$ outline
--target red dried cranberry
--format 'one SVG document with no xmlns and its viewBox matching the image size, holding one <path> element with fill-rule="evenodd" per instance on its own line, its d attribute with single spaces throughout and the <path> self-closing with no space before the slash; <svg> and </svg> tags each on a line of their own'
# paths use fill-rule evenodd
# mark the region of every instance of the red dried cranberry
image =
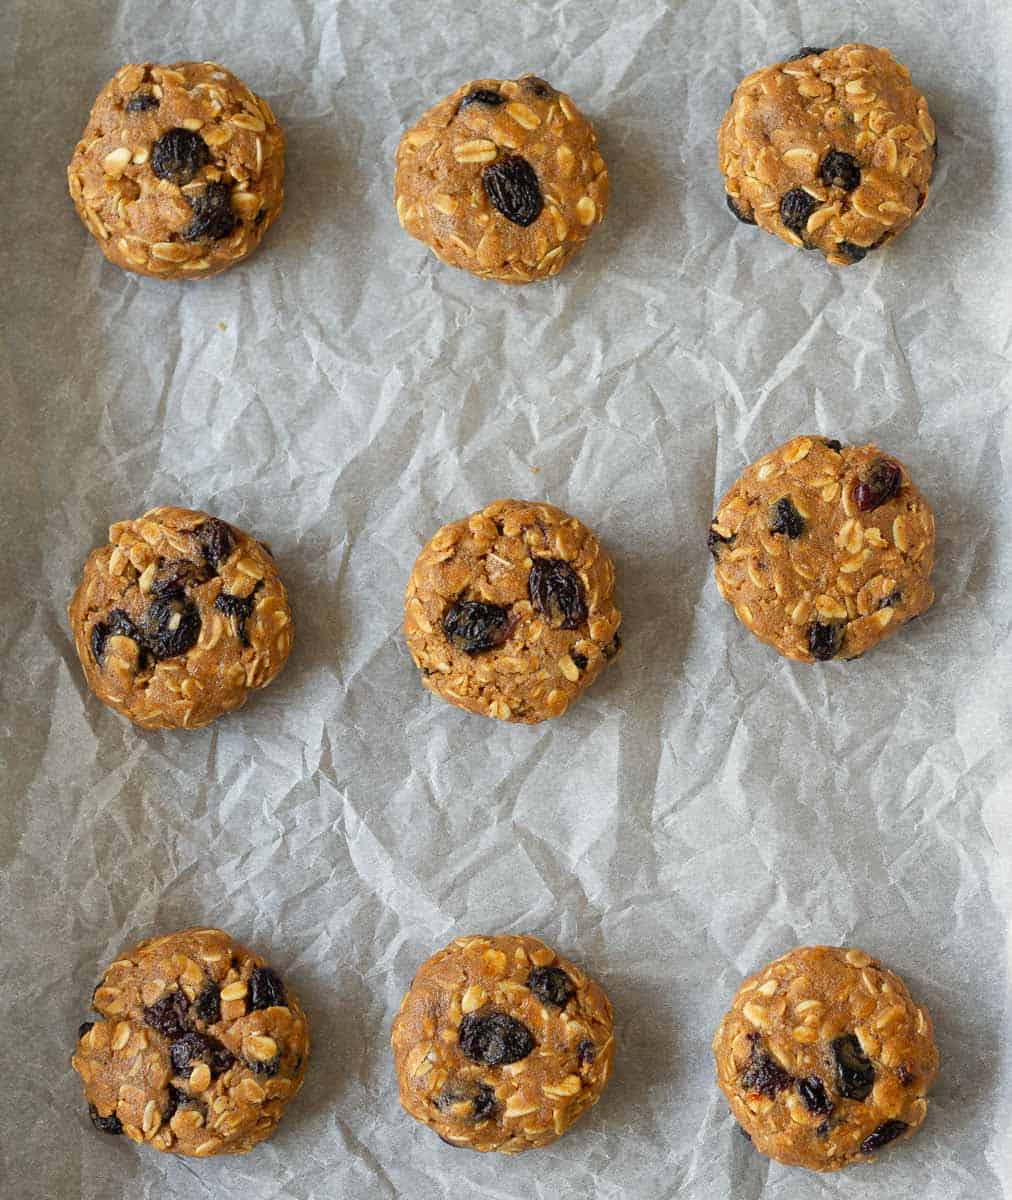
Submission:
<svg viewBox="0 0 1012 1200">
<path fill-rule="evenodd" d="M 895 496 L 902 484 L 902 471 L 898 463 L 886 458 L 878 458 L 871 466 L 867 472 L 855 485 L 853 494 L 856 507 L 863 512 L 872 511 Z"/>
</svg>

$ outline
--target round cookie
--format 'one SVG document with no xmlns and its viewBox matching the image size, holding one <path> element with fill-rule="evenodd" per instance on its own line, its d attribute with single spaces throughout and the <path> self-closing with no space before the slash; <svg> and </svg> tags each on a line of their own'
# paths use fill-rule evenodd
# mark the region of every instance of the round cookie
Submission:
<svg viewBox="0 0 1012 1200">
<path fill-rule="evenodd" d="M 111 525 L 108 544 L 93 551 L 85 563 L 82 578 L 69 607 L 70 625 L 88 684 L 99 699 L 144 728 L 198 728 L 245 703 L 249 690 L 265 687 L 285 665 L 294 635 L 287 595 L 269 549 L 243 531 L 205 513 L 175 506 L 151 509 L 137 520 Z"/>
<path fill-rule="evenodd" d="M 458 707 L 498 719 L 532 724 L 561 714 L 621 649 L 618 631 L 622 615 L 613 603 L 614 567 L 593 534 L 575 518 L 548 504 L 499 499 L 480 512 L 441 528 L 419 554 L 406 589 L 404 625 L 408 648 L 427 688 Z"/>
<path fill-rule="evenodd" d="M 722 499 L 708 535 L 719 590 L 751 633 L 789 658 L 807 662 L 856 658 L 931 606 L 934 597 L 929 580 L 934 558 L 935 530 L 933 513 L 900 462 L 872 445 L 848 446 L 816 436 L 798 436 L 750 466 Z"/>
<path fill-rule="evenodd" d="M 735 1117 L 759 1151 L 785 1164 L 825 1172 L 868 1161 L 883 1145 L 912 1135 L 926 1117 L 928 1092 L 937 1074 L 939 1058 L 928 1013 L 914 1003 L 903 981 L 860 950 L 818 946 L 793 949 L 748 979 L 738 991 L 713 1040 L 717 1078 Z"/>
<path fill-rule="evenodd" d="M 392 1042 L 401 1103 L 407 1112 L 454 1146 L 481 1151 L 519 1152 L 556 1141 L 589 1107 L 597 1103 L 611 1073 L 614 1051 L 611 1005 L 601 987 L 535 937 L 529 935 L 461 936 L 422 964 L 402 1002 L 392 1028 Z"/>
<path fill-rule="evenodd" d="M 162 278 L 200 278 L 217 274 L 251 254 L 280 212 L 283 198 L 284 137 L 268 104 L 222 66 L 212 62 L 180 62 L 167 66 L 149 63 L 125 65 L 100 92 L 68 168 L 69 191 L 81 218 L 110 262 L 132 272 Z"/>
<path fill-rule="evenodd" d="M 935 127 L 924 96 L 912 84 L 909 71 L 886 50 L 862 44 L 849 44 L 833 49 L 804 48 L 795 56 L 752 73 L 737 86 L 718 133 L 719 161 L 731 212 L 741 221 L 758 226 L 797 247 L 818 250 L 835 266 L 850 265 L 902 233 L 925 207 L 936 151 Z"/>
<path fill-rule="evenodd" d="M 92 1005 L 101 1018 L 81 1024 L 72 1065 L 82 1079 L 92 1121 L 101 1132 L 126 1135 L 158 1150 L 192 1156 L 244 1153 L 273 1134 L 286 1106 L 302 1085 L 309 1056 L 308 1026 L 298 1000 L 263 960 L 219 930 L 193 928 L 142 942 L 126 951 L 107 969 L 93 995 Z"/>
<path fill-rule="evenodd" d="M 608 177 L 593 128 L 569 97 L 531 74 L 515 80 L 480 79 L 467 83 L 426 113 L 402 137 L 396 153 L 395 202 L 401 225 L 445 262 L 483 277 L 519 285 L 558 274 L 604 217 L 608 201 Z"/>
</svg>

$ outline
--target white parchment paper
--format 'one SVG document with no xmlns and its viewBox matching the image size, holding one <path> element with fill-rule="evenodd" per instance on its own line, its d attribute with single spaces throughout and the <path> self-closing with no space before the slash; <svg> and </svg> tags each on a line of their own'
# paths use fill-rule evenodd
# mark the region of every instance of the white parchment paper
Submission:
<svg viewBox="0 0 1012 1200">
<path fill-rule="evenodd" d="M 0 1191 L 6 1197 L 546 1198 L 1000 1197 L 1012 1187 L 1008 961 L 1010 819 L 1010 316 L 1012 11 L 1004 1 L 540 0 L 281 0 L 181 3 L 9 0 L 0 13 L 3 252 L 2 689 Z M 136 938 L 194 923 L 217 923 L 263 952 L 305 999 L 316 1047 L 305 1089 L 271 1142 L 243 1159 L 187 1162 L 94 1133 L 68 1060 L 99 969 Z M 938 513 L 937 605 L 864 661 L 815 668 L 787 663 L 751 639 L 716 594 L 704 541 L 715 500 L 750 460 L 800 431 L 888 446 L 906 462 Z M 767 1163 L 736 1133 L 714 1081 L 708 1041 L 742 976 L 794 944 L 822 941 L 862 945 L 903 975 L 935 1018 L 943 1066 L 924 1131 L 870 1167 L 823 1179 Z M 418 962 L 459 932 L 532 930 L 597 974 L 617 1008 L 618 1071 L 601 1104 L 556 1146 L 515 1159 L 455 1152 L 399 1111 L 388 1045 L 389 1022 Z M 86 554 L 113 521 L 171 501 L 209 509 L 269 540 L 291 591 L 298 638 L 288 670 L 239 714 L 188 735 L 140 733 L 89 696 L 68 633 L 64 609 Z M 403 586 L 420 545 L 440 525 L 503 495 L 549 499 L 593 525 L 616 560 L 626 654 L 565 718 L 533 729 L 504 726 L 456 711 L 423 692 L 399 634 Z M 220 278 L 187 286 L 139 279 L 105 264 L 66 198 L 64 167 L 98 88 L 126 60 L 218 58 L 269 99 L 289 137 L 286 211 L 254 259 Z M 910 67 L 938 122 L 942 149 L 927 215 L 890 250 L 842 272 L 729 218 L 715 161 L 715 129 L 738 77 L 801 46 L 852 40 L 888 45 Z M 528 69 L 567 89 L 597 124 L 614 191 L 609 220 L 559 281 L 515 291 L 443 267 L 400 230 L 391 203 L 393 150 L 404 126 L 466 78 Z"/>
</svg>

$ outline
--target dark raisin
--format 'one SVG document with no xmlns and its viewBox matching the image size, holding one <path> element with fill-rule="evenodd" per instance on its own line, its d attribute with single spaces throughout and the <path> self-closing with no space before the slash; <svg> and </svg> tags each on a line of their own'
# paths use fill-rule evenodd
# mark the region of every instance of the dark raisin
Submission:
<svg viewBox="0 0 1012 1200">
<path fill-rule="evenodd" d="M 890 1119 L 879 1125 L 861 1144 L 859 1149 L 862 1154 L 871 1154 L 896 1139 L 907 1130 L 908 1126 L 905 1122 L 895 1119 Z"/>
<path fill-rule="evenodd" d="M 482 174 L 484 188 L 489 200 L 495 209 L 511 222 L 523 227 L 530 226 L 543 211 L 543 199 L 537 175 L 527 161 L 519 156 L 510 156 L 486 165 Z"/>
<path fill-rule="evenodd" d="M 219 1075 L 231 1068 L 235 1060 L 230 1051 L 217 1039 L 195 1031 L 190 1031 L 173 1041 L 170 1050 L 170 1059 L 173 1069 L 178 1073 L 188 1073 L 194 1063 L 203 1062 L 208 1066 L 213 1077 Z"/>
<path fill-rule="evenodd" d="M 828 661 L 835 657 L 841 648 L 843 637 L 843 626 L 838 624 L 827 624 L 816 622 L 809 629 L 808 643 L 810 651 L 814 658 L 819 661 Z"/>
<path fill-rule="evenodd" d="M 796 1081 L 797 1090 L 805 1106 L 810 1113 L 826 1116 L 832 1112 L 834 1106 L 827 1093 L 824 1085 L 818 1076 L 812 1076 L 805 1078 L 801 1078 Z"/>
<path fill-rule="evenodd" d="M 203 549 L 205 558 L 214 571 L 220 571 L 221 566 L 231 554 L 234 543 L 231 527 L 225 522 L 215 517 L 210 517 L 199 526 L 196 532 Z"/>
<path fill-rule="evenodd" d="M 622 648 L 622 640 L 620 635 L 616 633 L 611 642 L 606 645 L 602 650 L 602 654 L 605 660 L 609 661 L 615 658 L 620 652 Z"/>
<path fill-rule="evenodd" d="M 861 169 L 856 159 L 850 154 L 835 149 L 828 152 L 821 163 L 820 173 L 823 183 L 828 187 L 837 187 L 849 192 L 857 188 L 861 180 Z"/>
<path fill-rule="evenodd" d="M 863 247 L 846 241 L 842 241 L 837 244 L 837 251 L 847 257 L 851 263 L 861 262 L 866 256 L 870 247 Z"/>
<path fill-rule="evenodd" d="M 740 207 L 730 195 L 726 195 L 726 204 L 731 213 L 741 222 L 750 225 L 756 225 L 757 223 L 751 213 Z"/>
<path fill-rule="evenodd" d="M 147 111 L 158 108 L 160 104 L 159 99 L 150 92 L 144 91 L 135 91 L 127 101 L 125 107 L 127 112 L 135 113 Z"/>
<path fill-rule="evenodd" d="M 753 1045 L 751 1057 L 739 1077 L 739 1086 L 744 1093 L 761 1095 L 771 1099 L 789 1086 L 793 1078 L 770 1055 L 760 1048 L 758 1035 L 753 1037 Z"/>
<path fill-rule="evenodd" d="M 247 647 L 250 643 L 245 628 L 246 622 L 253 613 L 255 588 L 253 593 L 246 597 L 239 597 L 226 592 L 221 592 L 214 602 L 215 608 L 227 616 L 235 619 L 235 624 L 237 636 L 242 645 Z"/>
<path fill-rule="evenodd" d="M 897 591 L 881 600 L 879 604 L 879 609 L 897 607 L 902 604 L 903 597 L 901 591 Z"/>
<path fill-rule="evenodd" d="M 252 1010 L 260 1010 L 272 1007 L 286 1007 L 285 991 L 281 980 L 277 974 L 268 967 L 258 967 L 253 970 L 249 979 L 250 1006 Z"/>
<path fill-rule="evenodd" d="M 837 1038 L 832 1043 L 832 1047 L 837 1069 L 837 1089 L 842 1096 L 848 1099 L 864 1101 L 871 1092 L 875 1079 L 875 1068 L 865 1054 L 857 1037 L 851 1033 Z"/>
<path fill-rule="evenodd" d="M 189 1029 L 188 1010 L 189 1006 L 186 996 L 179 990 L 166 995 L 149 1007 L 144 1008 L 143 1013 L 145 1022 L 163 1036 L 171 1040 L 181 1036 Z"/>
<path fill-rule="evenodd" d="M 103 661 L 108 640 L 111 636 L 122 636 L 130 638 L 139 644 L 143 641 L 141 635 L 128 615 L 122 609 L 114 609 L 108 613 L 105 621 L 96 623 L 91 632 L 91 651 L 96 662 L 100 667 Z"/>
<path fill-rule="evenodd" d="M 583 584 L 578 574 L 566 561 L 558 559 L 536 558 L 533 562 L 528 581 L 528 589 L 531 600 L 536 610 L 546 617 L 553 628 L 574 630 L 587 619 L 587 608 Z"/>
<path fill-rule="evenodd" d="M 84 1037 L 94 1026 L 95 1022 L 91 1021 L 85 1021 L 79 1025 L 77 1034 L 78 1040 Z"/>
<path fill-rule="evenodd" d="M 808 219 L 819 205 L 818 201 L 802 188 L 794 188 L 787 192 L 783 197 L 780 204 L 780 214 L 783 224 L 789 229 L 797 234 L 801 235 L 805 229 Z"/>
<path fill-rule="evenodd" d="M 816 1129 L 816 1134 L 820 1137 L 825 1137 L 828 1135 L 830 1128 L 830 1122 L 825 1119 Z"/>
<path fill-rule="evenodd" d="M 786 61 L 794 61 L 814 55 L 820 55 L 826 53 L 828 48 L 806 46 L 801 48 L 795 53 L 790 56 Z"/>
<path fill-rule="evenodd" d="M 490 650 L 504 643 L 508 637 L 512 627 L 509 611 L 501 606 L 479 601 L 459 601 L 449 609 L 443 619 L 443 627 L 446 637 L 455 648 L 472 655 Z"/>
<path fill-rule="evenodd" d="M 719 559 L 720 545 L 727 545 L 732 543 L 734 539 L 734 535 L 725 537 L 716 532 L 713 528 L 709 529 L 707 537 L 707 548 L 714 559 Z"/>
<path fill-rule="evenodd" d="M 473 1116 L 476 1121 L 483 1121 L 492 1117 L 496 1109 L 496 1097 L 494 1089 L 487 1084 L 479 1083 L 473 1102 Z"/>
<path fill-rule="evenodd" d="M 158 178 L 182 186 L 191 181 L 203 166 L 210 161 L 210 151 L 203 139 L 197 133 L 178 127 L 165 132 L 154 144 L 151 153 L 151 168 Z"/>
<path fill-rule="evenodd" d="M 578 652 L 571 654 L 571 659 L 579 671 L 585 670 L 588 664 L 588 660 L 586 656 Z"/>
<path fill-rule="evenodd" d="M 507 1014 L 493 1010 L 482 1012 L 471 1012 L 464 1016 L 458 1031 L 458 1040 L 462 1053 L 471 1060 L 486 1066 L 494 1067 L 522 1060 L 531 1053 L 535 1045 L 534 1037 L 524 1024 Z"/>
<path fill-rule="evenodd" d="M 194 1010 L 196 1017 L 209 1025 L 217 1023 L 221 1019 L 220 1006 L 220 991 L 216 983 L 209 981 L 204 987 L 195 1001 Z"/>
<path fill-rule="evenodd" d="M 795 507 L 789 497 L 782 497 L 772 506 L 771 515 L 770 532 L 774 534 L 784 534 L 791 539 L 795 539 L 801 536 L 805 529 L 805 523 L 804 519 Z"/>
<path fill-rule="evenodd" d="M 908 1086 L 912 1083 L 915 1077 L 913 1071 L 909 1065 L 905 1064 L 901 1064 L 897 1069 L 896 1073 L 901 1085 Z"/>
<path fill-rule="evenodd" d="M 207 582 L 207 572 L 188 560 L 172 560 L 160 568 L 151 585 L 151 595 L 156 598 L 172 594 L 181 595 L 187 587 Z"/>
<path fill-rule="evenodd" d="M 254 218 L 253 224 L 256 228 L 262 223 L 266 216 L 266 208 L 260 208 L 257 212 Z"/>
<path fill-rule="evenodd" d="M 459 105 L 459 110 L 463 110 L 473 104 L 480 104 L 484 106 L 500 106 L 506 102 L 505 97 L 499 93 L 488 89 L 477 89 L 464 96 Z"/>
<path fill-rule="evenodd" d="M 157 661 L 184 655 L 198 640 L 201 628 L 201 619 L 197 608 L 193 603 L 177 593 L 173 593 L 155 599 L 148 609 L 143 622 L 143 643 Z"/>
<path fill-rule="evenodd" d="M 166 1107 L 162 1114 L 163 1122 L 169 1122 L 178 1109 L 187 1105 L 190 1099 L 188 1094 L 170 1083 L 168 1086 L 168 1095 Z"/>
<path fill-rule="evenodd" d="M 736 1123 L 736 1129 L 751 1145 L 752 1141 L 752 1137 L 744 1127 Z"/>
<path fill-rule="evenodd" d="M 118 1117 L 115 1112 L 105 1117 L 100 1115 L 94 1105 L 89 1105 L 89 1114 L 95 1127 L 102 1132 L 108 1134 L 117 1135 L 122 1133 L 122 1125 Z"/>
<path fill-rule="evenodd" d="M 838 453 L 842 450 L 843 447 L 841 441 L 834 439 L 825 439 L 825 445 L 831 450 Z"/>
<path fill-rule="evenodd" d="M 871 511 L 893 498 L 899 490 L 902 482 L 902 471 L 898 464 L 889 459 L 879 458 L 872 465 L 866 474 L 855 486 L 853 495 L 855 504 L 860 511 L 865 512 Z"/>
<path fill-rule="evenodd" d="M 229 236 L 235 228 L 236 218 L 231 206 L 231 190 L 226 184 L 219 182 L 210 182 L 200 194 L 186 197 L 193 211 L 193 217 L 181 234 L 186 241 L 217 240 Z"/>
<path fill-rule="evenodd" d="M 577 1049 L 578 1059 L 580 1066 L 585 1066 L 594 1062 L 597 1055 L 597 1049 L 592 1041 L 585 1039 L 579 1043 Z"/>
<path fill-rule="evenodd" d="M 538 77 L 531 75 L 521 77 L 520 83 L 526 92 L 540 99 L 551 99 L 556 93 L 554 88 L 544 80 Z"/>
<path fill-rule="evenodd" d="M 563 1009 L 573 994 L 573 989 L 569 978 L 565 971 L 558 967 L 536 967 L 530 973 L 527 980 L 527 985 L 537 1000 L 543 1004 L 549 1004 Z"/>
<path fill-rule="evenodd" d="M 252 1061 L 248 1064 L 255 1075 L 271 1078 L 277 1074 L 280 1064 L 280 1055 L 276 1055 L 266 1062 Z"/>
</svg>

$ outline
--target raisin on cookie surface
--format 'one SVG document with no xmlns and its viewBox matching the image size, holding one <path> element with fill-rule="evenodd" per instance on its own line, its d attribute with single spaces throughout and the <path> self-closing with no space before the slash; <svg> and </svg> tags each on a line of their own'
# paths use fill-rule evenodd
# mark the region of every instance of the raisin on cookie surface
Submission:
<svg viewBox="0 0 1012 1200">
<path fill-rule="evenodd" d="M 153 509 L 137 520 L 111 525 L 108 544 L 91 552 L 69 608 L 70 627 L 89 686 L 98 698 L 143 728 L 197 728 L 244 704 L 250 690 L 265 687 L 285 665 L 292 643 L 292 620 L 286 592 L 269 549 L 245 532 L 203 512 L 170 506 Z"/>
<path fill-rule="evenodd" d="M 532 74 L 513 80 L 482 79 L 469 82 L 427 112 L 403 135 L 396 153 L 395 202 L 399 220 L 408 233 L 425 243 L 442 261 L 483 277 L 519 285 L 558 274 L 604 217 L 608 201 L 608 175 L 593 128 L 569 97 Z"/>
<path fill-rule="evenodd" d="M 924 611 L 934 601 L 929 579 L 934 560 L 935 530 L 933 512 L 898 459 L 880 452 L 875 445 L 848 446 L 816 436 L 799 436 L 752 464 L 721 500 L 708 537 L 719 591 L 749 631 L 787 657 L 806 662 L 856 658 Z"/>
<path fill-rule="evenodd" d="M 251 254 L 278 215 L 283 201 L 284 137 L 268 104 L 225 68 L 214 62 L 178 62 L 169 66 L 147 63 L 125 65 L 100 92 L 68 168 L 69 191 L 80 217 L 110 261 L 129 271 L 161 278 L 197 278 L 215 275 Z"/>
<path fill-rule="evenodd" d="M 194 928 L 141 942 L 121 955 L 104 973 L 91 1002 L 100 1019 L 82 1024 L 72 1065 L 80 1076 L 93 1123 L 103 1133 L 120 1134 L 163 1151 L 198 1157 L 246 1152 L 273 1133 L 287 1105 L 301 1087 L 309 1057 L 308 1024 L 296 996 L 260 958 L 219 930 Z"/>
<path fill-rule="evenodd" d="M 419 967 L 392 1026 L 392 1042 L 401 1103 L 410 1115 L 427 1125 L 451 1145 L 481 1151 L 515 1153 L 553 1142 L 599 1099 L 610 1075 L 614 1053 L 611 1006 L 603 990 L 578 968 L 531 935 L 460 936 Z"/>
<path fill-rule="evenodd" d="M 856 262 L 905 231 L 926 205 L 936 150 L 935 128 L 925 98 L 911 82 L 909 70 L 884 49 L 854 43 L 833 49 L 803 48 L 797 56 L 754 72 L 740 82 L 718 132 L 719 161 L 731 212 L 744 223 L 755 224 L 796 247 L 819 250 L 833 265 L 844 266 Z"/>
<path fill-rule="evenodd" d="M 405 635 L 412 658 L 422 672 L 423 685 L 455 706 L 503 720 L 533 724 L 562 714 L 619 651 L 621 614 L 613 602 L 614 568 L 595 536 L 579 521 L 551 505 L 501 499 L 468 517 L 441 528 L 422 550 L 414 566 L 405 594 Z"/>
<path fill-rule="evenodd" d="M 937 1074 L 939 1058 L 928 1013 L 915 1004 L 902 980 L 861 950 L 816 946 L 793 949 L 744 982 L 722 1021 L 713 1042 L 718 1082 L 737 1120 L 760 1152 L 788 1165 L 831 1172 L 869 1159 L 889 1142 L 911 1137 L 926 1117 L 928 1102 L 926 1096 Z"/>
</svg>

